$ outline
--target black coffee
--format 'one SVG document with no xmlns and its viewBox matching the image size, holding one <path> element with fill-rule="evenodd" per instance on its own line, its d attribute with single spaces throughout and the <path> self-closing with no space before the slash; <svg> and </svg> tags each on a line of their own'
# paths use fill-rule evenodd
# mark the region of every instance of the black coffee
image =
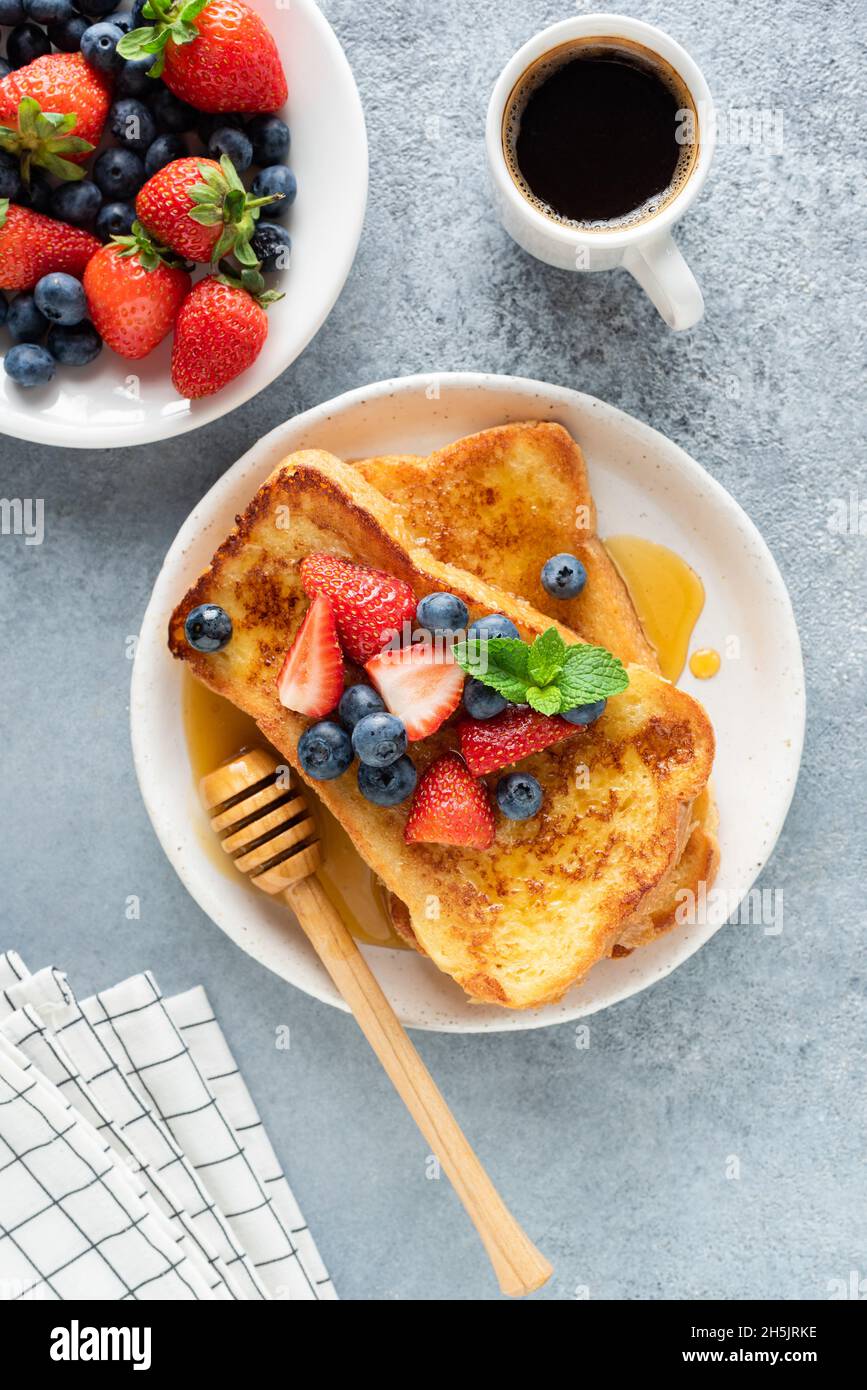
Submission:
<svg viewBox="0 0 867 1390">
<path fill-rule="evenodd" d="M 596 224 L 635 220 L 658 209 L 684 180 L 691 163 L 691 149 L 676 139 L 688 97 L 671 76 L 643 61 L 633 60 L 628 50 L 594 47 L 557 61 L 549 60 L 532 70 L 512 104 L 513 113 L 503 133 L 507 157 L 531 196 L 559 218 L 571 222 Z"/>
</svg>

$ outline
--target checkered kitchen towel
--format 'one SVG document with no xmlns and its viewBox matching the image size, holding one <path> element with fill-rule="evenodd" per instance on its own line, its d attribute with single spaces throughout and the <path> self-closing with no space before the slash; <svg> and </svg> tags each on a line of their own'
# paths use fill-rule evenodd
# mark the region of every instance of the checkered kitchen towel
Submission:
<svg viewBox="0 0 867 1390">
<path fill-rule="evenodd" d="M 337 1297 L 203 990 L 164 1000 L 151 974 L 138 976 L 78 1004 L 63 973 L 49 968 L 31 976 L 15 952 L 0 953 L 0 1298 L 333 1299 Z"/>
</svg>

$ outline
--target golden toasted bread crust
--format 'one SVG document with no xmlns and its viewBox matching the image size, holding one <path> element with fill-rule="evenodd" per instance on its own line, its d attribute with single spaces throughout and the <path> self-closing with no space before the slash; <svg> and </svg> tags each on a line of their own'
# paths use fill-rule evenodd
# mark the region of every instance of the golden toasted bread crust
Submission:
<svg viewBox="0 0 867 1390">
<path fill-rule="evenodd" d="M 544 792 L 543 812 L 530 823 L 498 822 L 497 839 L 489 852 L 403 842 L 407 805 L 388 809 L 372 806 L 358 791 L 354 773 L 313 786 L 386 886 L 406 903 L 413 931 L 427 954 L 475 997 L 522 1009 L 555 999 L 613 947 L 625 921 L 634 917 L 679 856 L 688 808 L 707 782 L 713 757 L 713 730 L 698 703 L 642 666 L 632 665 L 629 691 L 613 699 L 598 723 L 521 764 L 541 780 Z M 530 639 L 552 622 L 526 603 L 412 545 L 399 511 L 351 467 L 325 453 L 310 450 L 291 457 L 272 473 L 170 620 L 170 647 L 201 680 L 251 714 L 267 737 L 297 769 L 297 742 L 308 721 L 279 705 L 275 678 L 306 607 L 297 567 L 304 555 L 325 550 L 386 570 L 411 584 L 418 597 L 444 587 L 464 598 L 472 617 L 500 610 Z M 197 653 L 186 644 L 182 625 L 191 608 L 205 601 L 221 604 L 231 614 L 235 634 L 223 652 Z M 452 723 L 412 749 L 419 771 L 456 740 Z"/>
<path fill-rule="evenodd" d="M 441 559 L 476 574 L 523 599 L 592 642 L 606 646 L 625 662 L 634 661 L 657 670 L 656 656 L 643 631 L 625 586 L 596 533 L 596 513 L 581 449 L 561 425 L 532 421 L 499 426 L 460 440 L 426 458 L 395 456 L 354 461 L 353 466 L 397 507 L 414 540 Z M 582 594 L 571 600 L 552 599 L 540 582 L 543 561 L 561 551 L 576 555 L 587 568 L 588 582 Z"/>
<path fill-rule="evenodd" d="M 529 421 L 493 428 L 462 439 L 427 457 L 391 455 L 353 461 L 353 466 L 397 507 L 408 531 L 437 556 L 481 576 L 495 586 L 524 596 L 542 612 L 561 620 L 588 640 L 606 646 L 625 662 L 636 661 L 658 672 L 657 655 L 645 635 L 622 578 L 596 534 L 596 510 L 581 449 L 562 426 L 548 422 Z M 628 925 L 623 945 L 612 952 L 621 956 L 676 926 L 676 895 L 684 889 L 696 893 L 701 879 L 711 883 L 718 868 L 717 814 L 713 799 L 706 791 L 693 809 L 690 830 L 681 855 L 655 894 L 663 906 Z M 578 599 L 563 601 L 551 597 L 540 583 L 541 568 L 550 555 L 562 551 L 576 554 L 588 571 L 588 583 Z"/>
</svg>

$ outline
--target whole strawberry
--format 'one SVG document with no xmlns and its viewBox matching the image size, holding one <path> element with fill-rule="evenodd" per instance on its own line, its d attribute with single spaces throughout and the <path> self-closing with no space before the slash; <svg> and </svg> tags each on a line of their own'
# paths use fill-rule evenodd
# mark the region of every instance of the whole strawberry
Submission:
<svg viewBox="0 0 867 1390">
<path fill-rule="evenodd" d="M 134 222 L 132 235 L 116 238 L 100 248 L 88 263 L 83 280 L 90 319 L 107 344 L 121 356 L 134 360 L 145 357 L 167 336 L 190 289 L 190 276 L 186 271 L 167 262 L 163 249 L 152 245 L 138 224 Z"/>
<path fill-rule="evenodd" d="M 157 240 L 192 261 L 215 262 L 232 251 L 241 265 L 255 267 L 259 262 L 248 244 L 255 230 L 260 207 L 275 198 L 250 198 L 229 157 L 223 156 L 219 162 L 201 157 L 187 157 L 172 161 L 157 172 L 141 188 L 136 199 L 136 212 L 139 220 Z"/>
<path fill-rule="evenodd" d="M 495 820 L 485 784 L 473 777 L 461 757 L 451 751 L 437 758 L 427 769 L 420 780 L 414 794 L 404 832 L 406 843 L 423 842 L 486 850 L 493 842 L 495 834 Z"/>
<path fill-rule="evenodd" d="M 150 73 L 161 77 L 174 94 L 203 112 L 237 112 L 266 113 L 281 107 L 287 98 L 286 78 L 274 39 L 260 17 L 239 0 L 147 0 L 142 17 L 155 20 L 154 26 L 131 31 L 122 38 L 117 50 L 125 59 L 137 59 L 153 53 L 155 61 Z"/>
<path fill-rule="evenodd" d="M 412 623 L 418 601 L 410 584 L 384 571 L 354 564 L 341 556 L 322 552 L 306 556 L 300 563 L 299 572 L 304 591 L 311 599 L 318 593 L 326 593 L 334 609 L 341 646 L 349 659 L 362 666 L 380 653 L 394 633 L 401 634 L 404 623 Z"/>
<path fill-rule="evenodd" d="M 28 97 L 38 104 L 36 109 L 44 113 L 75 116 L 75 125 L 54 133 L 66 135 L 69 129 L 75 129 L 74 140 L 86 142 L 89 147 L 69 150 L 66 157 L 75 165 L 85 160 L 93 147 L 99 143 L 109 110 L 112 86 L 110 77 L 90 66 L 81 53 L 58 52 L 45 55 L 10 73 L 0 81 L 0 120 L 6 128 L 17 132 L 19 128 L 21 104 Z M 46 163 L 47 168 L 67 179 L 69 174 Z"/>
<path fill-rule="evenodd" d="M 262 279 L 254 272 L 244 271 L 241 282 L 224 275 L 209 276 L 197 283 L 187 298 L 178 316 L 171 359 L 172 381 L 178 393 L 188 399 L 197 399 L 218 391 L 251 366 L 258 356 L 267 338 L 268 326 L 265 305 L 283 296 L 273 292 L 262 293 Z"/>
<path fill-rule="evenodd" d="M 100 249 L 100 242 L 88 232 L 9 202 L 0 198 L 0 288 L 7 290 L 29 290 L 46 274 L 58 271 L 80 278 L 92 256 Z"/>
</svg>

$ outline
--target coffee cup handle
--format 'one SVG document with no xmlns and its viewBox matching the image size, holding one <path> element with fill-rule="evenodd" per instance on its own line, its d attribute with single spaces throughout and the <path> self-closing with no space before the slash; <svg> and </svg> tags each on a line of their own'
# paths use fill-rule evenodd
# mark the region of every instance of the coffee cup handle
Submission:
<svg viewBox="0 0 867 1390">
<path fill-rule="evenodd" d="M 646 293 L 668 326 L 678 332 L 691 328 L 703 317 L 704 302 L 701 290 L 693 274 L 670 234 L 665 233 L 627 250 L 622 263 Z"/>
</svg>

